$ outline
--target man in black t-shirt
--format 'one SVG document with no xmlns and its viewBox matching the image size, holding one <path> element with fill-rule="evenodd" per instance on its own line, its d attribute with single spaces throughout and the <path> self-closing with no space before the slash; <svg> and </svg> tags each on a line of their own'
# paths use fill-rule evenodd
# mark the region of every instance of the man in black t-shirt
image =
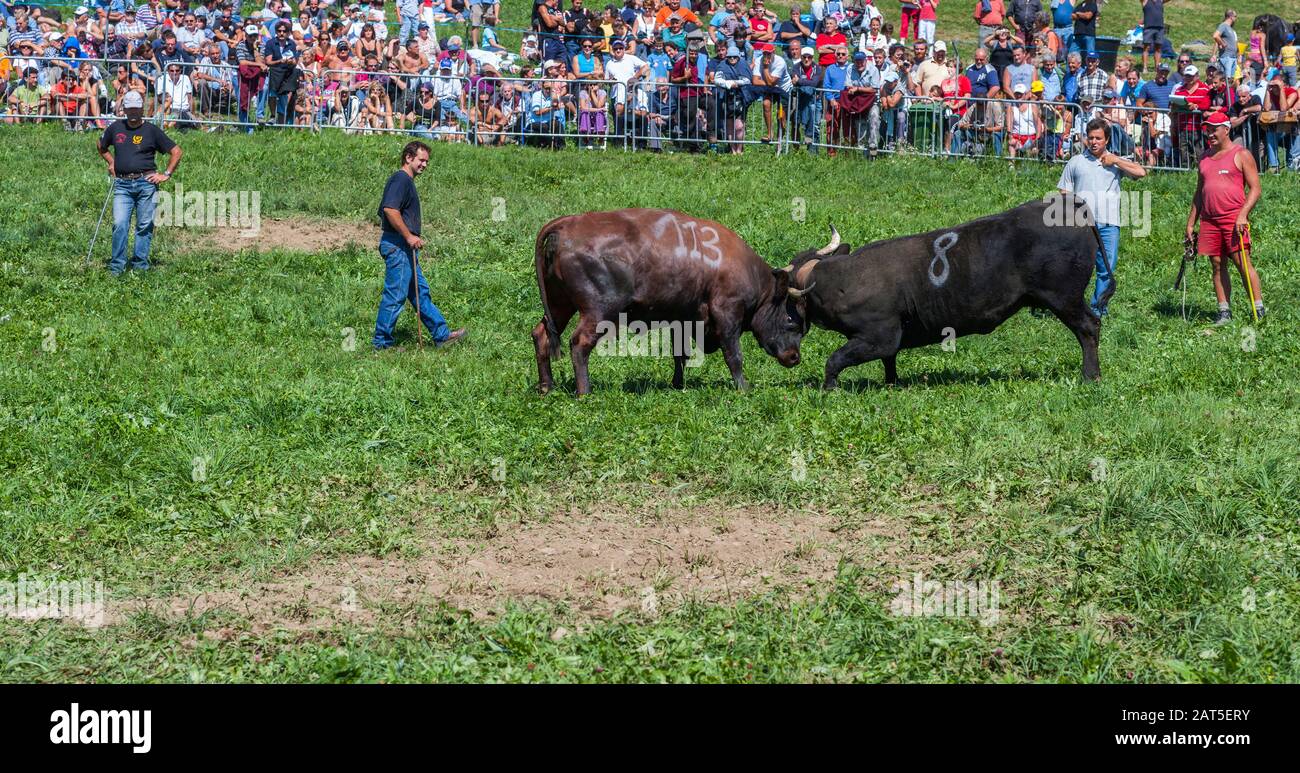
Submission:
<svg viewBox="0 0 1300 773">
<path fill-rule="evenodd" d="M 150 266 L 149 257 L 153 229 L 154 201 L 158 186 L 171 178 L 182 156 L 182 149 L 158 127 L 143 120 L 143 98 L 138 91 L 129 91 L 121 98 L 126 119 L 118 119 L 108 126 L 98 143 L 98 151 L 107 163 L 109 176 L 114 178 L 112 253 L 108 268 L 113 275 L 120 275 L 127 267 L 126 251 L 132 213 L 136 216 L 135 243 L 130 267 L 146 271 Z M 166 171 L 158 173 L 155 161 L 156 153 L 169 153 Z"/>
<path fill-rule="evenodd" d="M 429 331 L 437 347 L 452 343 L 465 336 L 465 328 L 450 330 L 440 311 L 431 301 L 428 286 L 418 265 L 418 252 L 424 243 L 421 237 L 421 212 L 418 192 L 414 181 L 428 165 L 431 150 L 422 141 L 412 141 L 403 148 L 401 168 L 390 176 L 385 186 L 378 211 L 382 232 L 378 250 L 385 263 L 385 279 L 372 342 L 376 350 L 386 349 L 394 344 L 393 332 L 399 315 L 408 300 L 418 313 L 417 327 L 422 322 Z"/>
<path fill-rule="evenodd" d="M 275 24 L 275 35 L 262 49 L 263 58 L 268 67 L 267 94 L 276 99 L 275 106 L 276 122 L 282 125 L 291 126 L 295 123 L 296 101 L 293 96 L 297 90 L 299 75 L 298 65 L 299 51 L 296 43 L 290 36 L 291 24 L 287 21 L 281 20 Z"/>
<path fill-rule="evenodd" d="M 1076 4 L 1072 16 L 1074 21 L 1071 51 L 1083 51 L 1085 60 L 1087 55 L 1096 51 L 1096 28 L 1099 12 L 1097 0 L 1082 0 Z"/>
</svg>

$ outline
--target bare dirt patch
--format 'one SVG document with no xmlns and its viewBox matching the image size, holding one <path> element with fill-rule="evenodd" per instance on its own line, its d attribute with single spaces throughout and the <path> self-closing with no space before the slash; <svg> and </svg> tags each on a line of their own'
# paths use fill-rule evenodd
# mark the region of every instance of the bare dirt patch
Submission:
<svg viewBox="0 0 1300 773">
<path fill-rule="evenodd" d="M 624 612 L 652 617 L 687 600 L 730 603 L 780 588 L 808 597 L 829 591 L 842 557 L 862 561 L 880 554 L 880 543 L 896 542 L 901 536 L 882 524 L 837 532 L 835 520 L 817 514 L 748 509 L 674 511 L 645 520 L 622 512 L 558 516 L 546 522 L 519 524 L 490 539 L 429 539 L 425 553 L 418 559 L 359 557 L 314 561 L 302 570 L 285 573 L 265 583 L 232 578 L 219 589 L 128 605 L 125 613 L 145 609 L 171 616 L 222 610 L 246 619 L 254 630 L 317 630 L 345 622 L 365 626 L 397 623 L 420 608 L 443 602 L 485 618 L 499 613 L 507 602 L 562 604 L 581 618 L 605 618 Z"/>
<path fill-rule="evenodd" d="M 351 244 L 371 247 L 379 241 L 380 229 L 376 224 L 340 220 L 291 217 L 279 219 L 262 218 L 255 232 L 250 233 L 238 228 L 228 227 L 199 229 L 185 232 L 180 236 L 181 250 L 187 252 L 216 250 L 227 252 L 237 252 L 247 249 L 263 252 L 275 249 L 316 253 L 342 249 Z"/>
</svg>

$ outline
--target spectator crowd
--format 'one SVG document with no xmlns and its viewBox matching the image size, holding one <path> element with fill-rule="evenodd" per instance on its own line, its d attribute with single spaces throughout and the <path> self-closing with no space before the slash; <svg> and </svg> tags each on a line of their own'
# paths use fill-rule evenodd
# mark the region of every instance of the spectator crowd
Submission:
<svg viewBox="0 0 1300 773">
<path fill-rule="evenodd" d="M 406 132 L 433 139 L 491 144 L 574 145 L 742 153 L 747 142 L 868 155 L 911 148 L 920 152 L 1063 160 L 1080 149 L 1082 130 L 1093 117 L 1108 121 L 1111 151 L 1149 166 L 1190 168 L 1203 148 L 1202 116 L 1219 109 L 1231 116 L 1233 138 L 1253 151 L 1268 170 L 1300 169 L 1295 24 L 1244 30 L 1234 11 L 1225 10 L 1206 62 L 1173 49 L 1163 0 L 1116 0 L 1101 10 L 1096 0 L 964 0 L 965 29 L 937 29 L 939 0 L 905 0 L 887 17 L 874 0 L 815 0 L 779 16 L 759 0 L 629 0 L 590 9 L 580 0 L 534 0 L 529 28 L 515 51 L 499 41 L 500 4 L 483 0 L 387 0 L 264 0 L 146 0 L 96 0 L 61 14 L 0 0 L 0 85 L 5 122 L 56 120 L 72 131 L 100 128 L 121 111 L 121 96 L 136 90 L 163 127 L 253 130 L 258 125 L 339 128 L 348 132 Z M 1132 53 L 1100 48 L 1096 25 L 1103 11 L 1139 21 L 1124 40 Z M 962 40 L 969 60 L 959 57 L 954 40 Z"/>
</svg>

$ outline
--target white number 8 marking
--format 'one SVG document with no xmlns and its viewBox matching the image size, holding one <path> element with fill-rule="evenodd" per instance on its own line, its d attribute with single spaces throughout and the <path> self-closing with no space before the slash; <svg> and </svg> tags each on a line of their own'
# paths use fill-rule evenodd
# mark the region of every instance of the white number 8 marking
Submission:
<svg viewBox="0 0 1300 773">
<path fill-rule="evenodd" d="M 934 241 L 935 255 L 930 264 L 927 274 L 930 281 L 935 287 L 942 287 L 946 282 L 950 273 L 950 264 L 945 252 L 957 243 L 958 237 L 955 232 L 947 232 Z M 942 267 L 936 274 L 936 263 Z"/>
</svg>

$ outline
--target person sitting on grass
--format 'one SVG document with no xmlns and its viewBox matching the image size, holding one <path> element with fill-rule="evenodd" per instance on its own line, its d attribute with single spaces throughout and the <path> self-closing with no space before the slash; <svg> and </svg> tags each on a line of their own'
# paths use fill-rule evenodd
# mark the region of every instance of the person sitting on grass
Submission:
<svg viewBox="0 0 1300 773">
<path fill-rule="evenodd" d="M 422 83 L 419 87 L 418 94 L 413 103 L 409 105 L 408 110 L 401 118 L 401 125 L 403 129 L 412 128 L 416 136 L 433 139 L 433 129 L 441 123 L 441 108 L 433 93 L 432 86 L 427 83 Z"/>
<path fill-rule="evenodd" d="M 64 118 L 64 126 L 66 130 L 80 132 L 88 128 L 85 118 L 89 113 L 89 95 L 79 82 L 75 72 L 67 70 L 51 91 L 51 97 L 53 101 L 56 115 Z"/>
<path fill-rule="evenodd" d="M 500 110 L 493 104 L 491 92 L 483 91 L 477 93 L 477 99 L 469 114 L 473 143 L 480 145 L 499 145 L 501 141 L 501 132 L 504 122 Z"/>
<path fill-rule="evenodd" d="M 386 90 L 382 87 L 374 86 L 367 90 L 365 99 L 361 108 L 360 124 L 364 133 L 371 131 L 390 131 L 394 130 L 393 110 L 392 105 Z"/>
<path fill-rule="evenodd" d="M 608 94 L 602 85 L 597 83 L 588 83 L 583 86 L 579 94 L 579 134 L 581 147 L 591 149 L 598 137 L 602 142 L 607 131 L 607 109 Z"/>
<path fill-rule="evenodd" d="M 6 117 L 6 122 L 11 124 L 26 121 L 41 123 L 44 119 L 37 116 L 50 113 L 50 89 L 39 84 L 36 67 L 27 67 L 23 72 L 22 82 L 10 93 L 7 99 L 9 113 Z"/>
</svg>

